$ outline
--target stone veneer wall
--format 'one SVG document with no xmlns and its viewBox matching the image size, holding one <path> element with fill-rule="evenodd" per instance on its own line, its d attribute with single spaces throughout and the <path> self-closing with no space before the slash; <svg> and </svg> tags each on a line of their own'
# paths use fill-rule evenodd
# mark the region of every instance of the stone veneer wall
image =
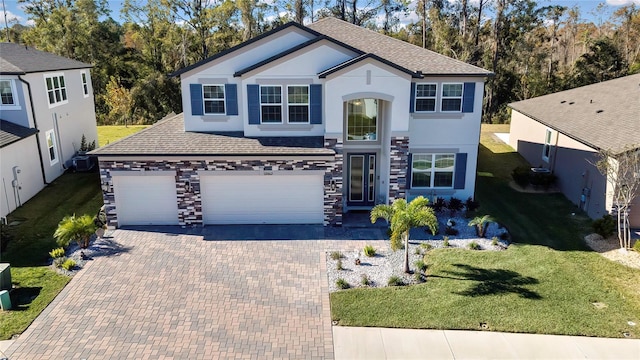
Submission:
<svg viewBox="0 0 640 360">
<path fill-rule="evenodd" d="M 227 171 L 260 170 L 265 166 L 277 166 L 279 171 L 302 170 L 324 170 L 324 225 L 342 225 L 342 159 L 341 151 L 340 155 L 336 154 L 336 161 L 316 160 L 257 160 L 175 161 L 100 161 L 100 174 L 103 187 L 108 190 L 103 190 L 103 197 L 109 226 L 117 227 L 117 212 L 111 171 L 157 171 L 168 170 L 176 172 L 176 181 L 178 209 L 178 223 L 183 226 L 203 224 L 202 203 L 200 192 L 200 178 L 197 171 Z M 328 148 L 337 148 L 341 147 L 334 143 L 324 146 Z M 336 181 L 335 190 L 331 191 L 331 179 Z M 192 186 L 187 192 L 187 181 Z"/>
<path fill-rule="evenodd" d="M 390 168 L 389 191 L 389 203 L 391 203 L 398 198 L 406 198 L 407 182 L 407 170 L 410 165 L 408 162 L 409 146 L 409 138 L 405 136 L 391 138 L 390 155 Z"/>
</svg>

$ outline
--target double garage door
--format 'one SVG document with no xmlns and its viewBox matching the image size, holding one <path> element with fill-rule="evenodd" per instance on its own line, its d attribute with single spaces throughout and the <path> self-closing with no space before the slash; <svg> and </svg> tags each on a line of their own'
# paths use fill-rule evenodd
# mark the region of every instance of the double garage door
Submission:
<svg viewBox="0 0 640 360">
<path fill-rule="evenodd" d="M 277 172 L 273 175 L 202 175 L 200 180 L 203 220 L 205 224 L 319 224 L 323 222 L 324 194 L 323 174 L 278 174 Z M 175 176 L 114 176 L 113 179 L 118 221 L 119 225 L 178 225 L 178 206 Z"/>
</svg>

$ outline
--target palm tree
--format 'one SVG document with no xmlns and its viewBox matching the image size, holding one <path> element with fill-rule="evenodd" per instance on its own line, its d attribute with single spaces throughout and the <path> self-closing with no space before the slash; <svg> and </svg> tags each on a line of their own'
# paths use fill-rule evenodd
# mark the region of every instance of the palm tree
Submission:
<svg viewBox="0 0 640 360">
<path fill-rule="evenodd" d="M 409 203 L 403 198 L 396 199 L 391 205 L 381 204 L 377 205 L 371 210 L 370 217 L 371 222 L 373 223 L 380 218 L 387 220 L 390 224 L 391 228 L 391 247 L 393 251 L 400 249 L 403 243 L 405 251 L 404 268 L 404 273 L 410 273 L 409 264 L 409 232 L 411 228 L 425 226 L 429 227 L 432 233 L 436 234 L 438 230 L 438 220 L 433 210 L 427 206 L 429 200 L 420 195 Z"/>
<path fill-rule="evenodd" d="M 84 248 L 88 247 L 91 235 L 95 232 L 96 226 L 91 216 L 85 215 L 78 217 L 75 214 L 71 216 L 65 216 L 60 222 L 54 234 L 54 237 L 58 245 L 63 247 L 67 247 L 71 241 L 76 241 L 80 247 Z"/>
<path fill-rule="evenodd" d="M 495 219 L 488 215 L 485 215 L 481 217 L 480 216 L 476 217 L 470 221 L 469 220 L 468 226 L 476 226 L 477 232 L 478 232 L 478 236 L 483 237 L 485 237 L 485 233 L 486 229 L 488 223 L 495 222 Z"/>
</svg>

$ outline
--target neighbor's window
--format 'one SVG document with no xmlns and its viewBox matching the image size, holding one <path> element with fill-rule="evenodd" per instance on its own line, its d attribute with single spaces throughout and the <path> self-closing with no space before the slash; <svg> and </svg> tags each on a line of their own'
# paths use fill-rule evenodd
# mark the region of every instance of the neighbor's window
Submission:
<svg viewBox="0 0 640 360">
<path fill-rule="evenodd" d="M 204 110 L 204 114 L 225 114 L 225 98 L 224 85 L 203 85 L 203 94 Z"/>
<path fill-rule="evenodd" d="M 50 164 L 53 165 L 58 162 L 57 151 L 57 147 L 56 142 L 55 135 L 53 130 L 50 130 L 46 132 L 46 139 L 49 155 L 50 160 Z"/>
<path fill-rule="evenodd" d="M 551 144 L 552 131 L 549 129 L 547 129 L 545 135 L 545 141 L 544 141 L 542 158 L 544 161 L 548 161 L 550 156 Z"/>
<path fill-rule="evenodd" d="M 67 103 L 67 94 L 64 75 L 60 72 L 59 74 L 45 75 L 45 79 L 48 96 L 48 100 L 50 105 L 57 105 Z"/>
<path fill-rule="evenodd" d="M 442 94 L 441 111 L 446 112 L 460 112 L 461 110 L 462 102 L 463 84 L 459 83 L 454 84 L 450 83 L 448 84 L 442 84 Z"/>
<path fill-rule="evenodd" d="M 282 86 L 260 86 L 261 119 L 262 123 L 282 123 Z"/>
<path fill-rule="evenodd" d="M 455 154 L 413 154 L 412 159 L 411 188 L 449 188 L 453 187 L 453 182 L 455 159 Z"/>
<path fill-rule="evenodd" d="M 377 99 L 356 99 L 347 102 L 347 140 L 352 141 L 371 141 L 377 139 L 377 125 L 378 103 Z"/>
<path fill-rule="evenodd" d="M 309 86 L 288 86 L 287 90 L 288 112 L 288 123 L 309 123 Z"/>
<path fill-rule="evenodd" d="M 434 112 L 436 107 L 437 85 L 435 84 L 416 84 L 415 105 L 415 111 L 420 112 Z"/>
<path fill-rule="evenodd" d="M 81 78 L 83 93 L 84 97 L 88 97 L 89 96 L 89 92 L 87 75 L 86 71 L 81 71 Z"/>
<path fill-rule="evenodd" d="M 0 104 L 5 105 L 16 105 L 14 93 L 15 93 L 13 86 L 13 80 L 0 80 L 0 97 L 1 101 Z"/>
</svg>

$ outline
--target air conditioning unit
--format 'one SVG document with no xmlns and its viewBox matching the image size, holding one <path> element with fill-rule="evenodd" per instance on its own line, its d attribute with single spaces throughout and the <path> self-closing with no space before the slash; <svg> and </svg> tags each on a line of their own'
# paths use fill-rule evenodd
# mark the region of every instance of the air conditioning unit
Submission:
<svg viewBox="0 0 640 360">
<path fill-rule="evenodd" d="M 95 166 L 95 158 L 91 156 L 83 155 L 79 156 L 76 156 L 72 158 L 73 165 L 76 171 L 80 172 L 84 172 L 91 171 Z"/>
</svg>

